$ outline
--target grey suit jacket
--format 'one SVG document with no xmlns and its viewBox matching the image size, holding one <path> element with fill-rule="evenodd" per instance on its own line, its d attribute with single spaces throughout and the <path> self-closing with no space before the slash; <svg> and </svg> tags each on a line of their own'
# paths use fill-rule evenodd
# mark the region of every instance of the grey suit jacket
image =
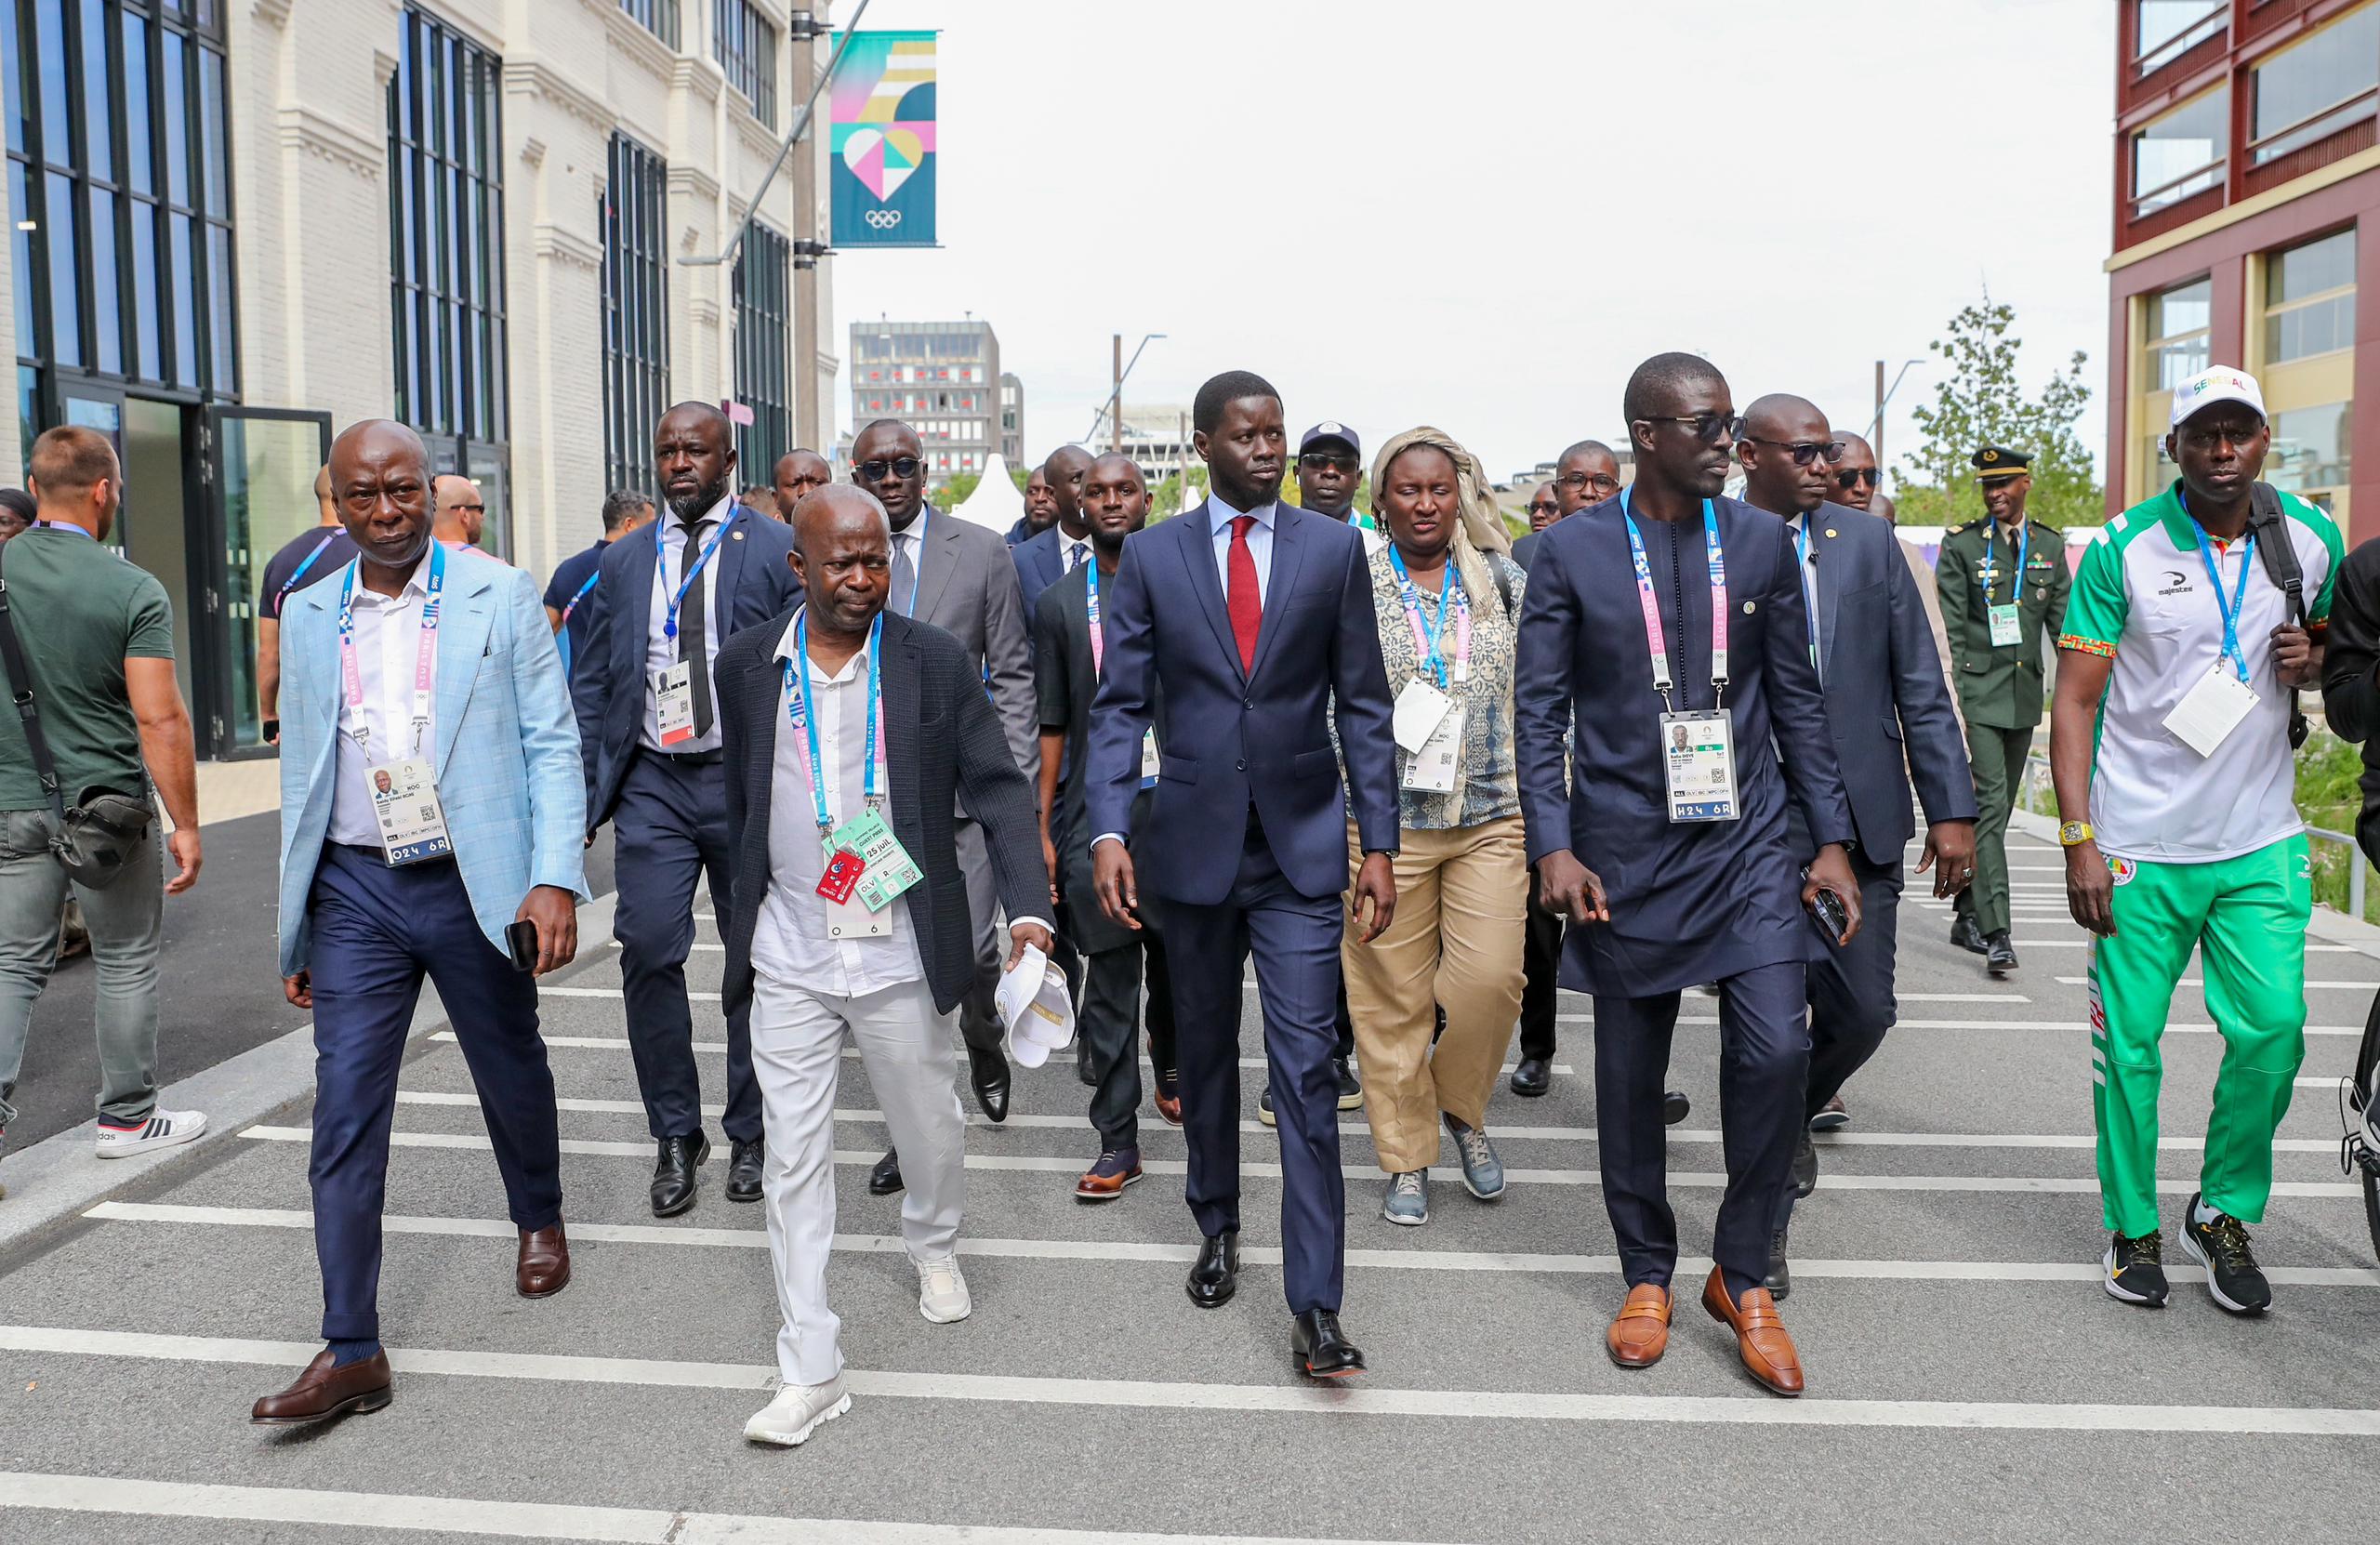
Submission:
<svg viewBox="0 0 2380 1545">
<path fill-rule="evenodd" d="M 1011 754 L 1028 781 L 1038 778 L 1038 732 L 1028 620 L 1014 561 L 999 533 L 938 512 L 929 515 L 915 605 L 909 615 L 951 634 L 987 687 Z"/>
</svg>

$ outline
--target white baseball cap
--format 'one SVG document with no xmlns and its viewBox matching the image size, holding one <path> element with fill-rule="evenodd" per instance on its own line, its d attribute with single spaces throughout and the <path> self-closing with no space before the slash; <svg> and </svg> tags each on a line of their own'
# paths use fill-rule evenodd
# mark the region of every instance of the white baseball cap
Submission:
<svg viewBox="0 0 2380 1545">
<path fill-rule="evenodd" d="M 2200 411 L 2221 403 L 2236 403 L 2248 406 L 2261 418 L 2267 416 L 2260 389 L 2254 377 L 2236 368 L 2217 365 L 2189 377 L 2173 390 L 2170 427 L 2176 429 Z"/>
</svg>

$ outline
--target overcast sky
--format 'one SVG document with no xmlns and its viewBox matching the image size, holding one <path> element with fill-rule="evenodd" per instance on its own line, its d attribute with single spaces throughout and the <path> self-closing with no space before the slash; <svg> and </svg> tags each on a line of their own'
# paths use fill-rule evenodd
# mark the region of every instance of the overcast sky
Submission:
<svg viewBox="0 0 2380 1545">
<path fill-rule="evenodd" d="M 1871 410 L 1873 361 L 1922 358 L 1950 315 L 1985 291 L 2016 306 L 2029 385 L 2082 348 L 2095 398 L 2082 435 L 2103 453 L 2114 12 L 2105 0 L 1740 0 L 1623 6 L 1613 0 L 873 0 L 865 28 L 940 28 L 940 250 L 849 253 L 833 259 L 838 347 L 854 319 L 985 318 L 1025 389 L 1028 456 L 1083 435 L 1107 390 L 1111 333 L 1158 332 L 1126 387 L 1126 403 L 1183 403 L 1215 371 L 1250 367 L 1281 389 L 1293 429 L 1326 416 L 1347 420 L 1370 447 L 1419 422 L 1452 431 L 1503 478 L 1582 436 L 1618 437 L 1624 378 L 1641 358 L 1667 348 L 1704 352 L 1728 376 L 1739 406 L 1767 390 L 1812 397 L 1840 427 L 1863 427 Z M 1908 407 L 1931 394 L 1931 363 L 1912 368 L 1891 406 L 1887 456 L 1914 447 Z M 838 416 L 849 429 L 848 362 Z"/>
</svg>

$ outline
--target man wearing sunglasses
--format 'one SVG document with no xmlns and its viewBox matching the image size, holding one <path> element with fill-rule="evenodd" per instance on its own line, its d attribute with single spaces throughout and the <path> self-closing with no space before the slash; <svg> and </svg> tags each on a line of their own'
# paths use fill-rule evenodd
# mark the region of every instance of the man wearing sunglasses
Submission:
<svg viewBox="0 0 2380 1545">
<path fill-rule="evenodd" d="M 1970 906 L 1954 920 L 1951 942 L 1984 954 L 1990 974 L 2002 978 L 2019 964 L 2010 935 L 2011 915 L 2004 832 L 2045 702 L 2044 639 L 2055 639 L 2062 627 L 2071 579 L 2061 533 L 2025 515 L 2030 483 L 2029 456 L 2006 447 L 1986 444 L 1971 456 L 1987 516 L 1950 527 L 1942 537 L 1937 562 L 1938 594 L 1955 666 L 1954 679 L 1966 727 L 1977 806 L 1977 872 Z"/>
<path fill-rule="evenodd" d="M 1027 623 L 1018 566 L 999 534 L 969 522 L 933 514 L 925 498 L 926 477 L 921 442 L 912 428 L 898 419 L 879 419 L 863 427 L 852 448 L 853 481 L 882 503 L 892 533 L 888 611 L 935 626 L 956 638 L 991 698 L 1012 754 L 1030 785 L 1038 781 L 1039 726 Z M 1008 1115 L 1012 1074 L 1002 1046 L 1005 1032 L 993 999 L 1005 955 L 998 920 L 998 897 L 983 828 L 961 806 L 954 828 L 959 865 L 966 880 L 976 961 L 975 984 L 960 1003 L 959 1028 L 969 1054 L 971 1085 L 985 1116 L 997 1124 Z M 903 1189 L 897 1152 L 889 1147 L 869 1174 L 870 1193 L 886 1195 Z M 1055 490 L 1061 473 L 1054 466 L 1047 470 Z M 1077 482 L 1061 500 L 1079 498 Z"/>
<path fill-rule="evenodd" d="M 1852 1075 L 1873 1055 L 1895 1020 L 1895 952 L 1905 848 L 1912 836 L 1911 783 L 1928 823 L 1917 873 L 1934 872 L 1934 896 L 1946 899 L 1965 886 L 1972 871 L 1976 811 L 1966 757 L 1946 682 L 1897 537 L 1883 520 L 1826 500 L 1844 445 L 1817 406 L 1799 397 L 1773 394 L 1749 406 L 1736 451 L 1746 474 L 1745 502 L 1785 520 L 1807 600 L 1807 636 L 1858 842 L 1849 860 L 1861 890 L 1863 927 L 1842 944 L 1813 918 L 1818 950 L 1807 971 L 1811 1050 L 1804 1106 L 1805 1124 L 1816 1121 Z M 1781 1198 L 1765 1285 L 1779 1301 L 1789 1293 L 1788 1229 L 1794 1200 L 1816 1187 L 1818 1155 L 1806 1129 L 1797 1137 L 1792 1183 Z M 1787 824 L 1795 855 L 1813 852 L 1800 810 L 1788 806 Z"/>
</svg>

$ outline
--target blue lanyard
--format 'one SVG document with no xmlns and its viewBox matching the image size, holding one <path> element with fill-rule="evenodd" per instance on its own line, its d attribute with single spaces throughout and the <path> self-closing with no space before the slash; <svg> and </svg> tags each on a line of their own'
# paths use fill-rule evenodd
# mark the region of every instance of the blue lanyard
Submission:
<svg viewBox="0 0 2380 1545">
<path fill-rule="evenodd" d="M 2244 597 L 2250 572 L 2254 563 L 2255 534 L 2252 529 L 2247 535 L 2241 551 L 2241 562 L 2238 584 L 2228 606 L 2225 601 L 2222 583 L 2207 533 L 2192 517 L 2192 525 L 2198 549 L 2205 568 L 2223 623 L 2223 657 L 2230 662 L 2243 686 L 2250 681 L 2250 673 L 2239 640 L 2238 625 L 2244 607 Z"/>
<path fill-rule="evenodd" d="M 1450 551 L 1441 575 L 1441 590 L 1435 620 L 1424 618 L 1418 591 L 1398 551 L 1392 544 L 1389 553 L 1403 601 L 1419 643 L 1422 645 L 1421 664 L 1432 670 L 1442 692 L 1449 687 L 1448 672 L 1440 641 L 1449 612 L 1450 590 L 1454 566 Z"/>
<path fill-rule="evenodd" d="M 795 621 L 795 661 L 781 663 L 789 716 L 794 727 L 804 734 L 808 752 L 807 759 L 816 821 L 822 834 L 833 830 L 834 823 L 826 799 L 821 745 L 814 717 L 809 709 L 812 693 L 806 642 L 806 606 Z M 882 617 L 880 613 L 872 626 L 868 646 L 867 720 L 863 796 L 868 808 L 874 809 L 879 799 L 880 696 L 879 667 Z"/>
<path fill-rule="evenodd" d="M 2012 588 L 2011 604 L 2020 602 L 2030 539 L 2030 520 L 2020 523 L 2016 548 L 2015 582 Z M 1993 604 L 1991 594 L 1995 572 L 1993 541 L 1996 535 L 1997 521 L 1992 520 L 1988 529 L 1985 564 L 1981 583 L 1983 600 L 1988 610 Z"/>
<path fill-rule="evenodd" d="M 678 635 L 678 614 L 684 597 L 696 581 L 703 567 L 742 511 L 741 505 L 732 507 L 727 516 L 693 562 L 685 566 L 676 594 L 668 601 L 664 638 L 674 641 Z M 656 559 L 666 574 L 666 544 L 660 522 L 656 522 Z"/>
<path fill-rule="evenodd" d="M 1085 565 L 1087 572 L 1087 613 L 1088 629 L 1093 656 L 1094 679 L 1100 674 L 1104 667 L 1104 642 L 1096 558 Z"/>
<path fill-rule="evenodd" d="M 443 544 L 431 543 L 429 557 L 430 567 L 418 631 L 412 707 L 412 755 L 418 757 L 430 719 L 436 669 L 436 649 L 446 557 Z M 352 599 L 361 562 L 360 557 L 345 570 L 337 623 L 341 665 L 343 702 L 353 721 L 349 730 L 360 751 L 369 759 L 369 726 L 354 632 Z"/>
<path fill-rule="evenodd" d="M 1669 705 L 1673 683 L 1666 639 L 1641 532 L 1630 509 L 1630 491 L 1623 488 L 1619 500 L 1630 544 L 1656 688 Z M 1712 603 L 1712 654 L 1715 709 L 1720 704 L 1728 677 L 1727 595 L 1723 548 L 1712 499 L 1702 500 Z M 1686 622 L 1681 614 L 1681 637 Z"/>
<path fill-rule="evenodd" d="M 324 535 L 296 569 L 275 596 L 275 607 L 277 613 L 288 594 L 297 587 L 315 562 L 340 534 L 336 532 Z"/>
<path fill-rule="evenodd" d="M 1805 604 L 1805 620 L 1811 657 L 1814 667 L 1819 662 L 1818 625 L 1815 604 L 1811 604 L 1812 588 L 1805 583 L 1809 560 L 1808 525 L 1812 517 L 1805 513 L 1795 529 L 1797 561 L 1797 583 L 1803 583 Z"/>
<path fill-rule="evenodd" d="M 563 624 L 567 624 L 575 607 L 596 586 L 600 579 L 600 569 L 597 570 L 584 583 L 566 604 L 562 613 Z"/>
</svg>

